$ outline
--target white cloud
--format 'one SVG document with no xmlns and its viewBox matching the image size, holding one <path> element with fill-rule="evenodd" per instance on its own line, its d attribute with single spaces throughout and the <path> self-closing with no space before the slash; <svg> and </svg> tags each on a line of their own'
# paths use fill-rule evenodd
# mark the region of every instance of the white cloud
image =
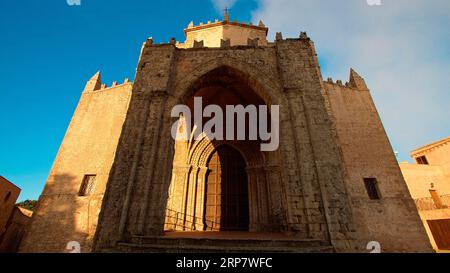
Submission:
<svg viewBox="0 0 450 273">
<path fill-rule="evenodd" d="M 67 4 L 70 6 L 80 6 L 81 4 L 81 0 L 66 0 Z"/>
<path fill-rule="evenodd" d="M 324 78 L 331 76 L 336 79 L 347 80 L 349 67 L 353 67 L 366 79 L 395 150 L 400 151 L 400 160 L 406 160 L 411 150 L 424 144 L 450 135 L 450 113 L 447 109 L 450 104 L 450 21 L 450 0 L 384 0 L 381 5 L 369 6 L 366 0 L 276 0 L 260 0 L 259 9 L 253 13 L 253 22 L 262 19 L 270 28 L 272 37 L 274 32 L 281 31 L 285 37 L 297 37 L 300 31 L 306 31 L 314 41 L 323 66 L 322 71 Z"/>
</svg>

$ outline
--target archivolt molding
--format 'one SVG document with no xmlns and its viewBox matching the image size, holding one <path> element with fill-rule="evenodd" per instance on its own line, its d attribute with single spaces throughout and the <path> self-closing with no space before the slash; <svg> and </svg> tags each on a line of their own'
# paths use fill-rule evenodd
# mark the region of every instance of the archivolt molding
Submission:
<svg viewBox="0 0 450 273">
<path fill-rule="evenodd" d="M 217 148 L 223 145 L 228 145 L 240 152 L 246 163 L 246 167 L 263 166 L 264 162 L 264 158 L 263 154 L 259 150 L 259 144 L 255 143 L 241 142 L 236 141 L 214 140 L 209 140 L 205 135 L 201 139 L 195 140 L 195 144 L 191 147 L 193 148 L 189 151 L 188 157 L 187 164 L 193 166 L 206 167 L 210 157 Z"/>
<path fill-rule="evenodd" d="M 280 106 L 283 94 L 281 93 L 282 88 L 278 80 L 271 75 L 268 75 L 264 73 L 258 68 L 250 64 L 231 57 L 223 57 L 206 61 L 197 66 L 187 75 L 179 75 L 179 78 L 174 85 L 174 88 L 167 105 L 171 110 L 174 105 L 184 103 L 185 100 L 195 92 L 192 88 L 200 79 L 210 72 L 221 67 L 227 67 L 234 71 L 253 89 L 255 93 L 263 99 L 267 105 L 275 104 Z M 261 82 L 257 80 L 255 80 L 260 78 Z"/>
</svg>

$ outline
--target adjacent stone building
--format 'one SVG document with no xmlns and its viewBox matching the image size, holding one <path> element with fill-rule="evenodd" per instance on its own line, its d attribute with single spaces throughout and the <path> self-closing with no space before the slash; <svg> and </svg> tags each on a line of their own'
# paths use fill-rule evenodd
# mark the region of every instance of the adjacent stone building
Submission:
<svg viewBox="0 0 450 273">
<path fill-rule="evenodd" d="M 20 194 L 21 189 L 0 175 L 0 236 L 6 232 L 7 224 L 11 215 L 13 211 L 17 200 Z"/>
<path fill-rule="evenodd" d="M 323 81 L 314 44 L 303 31 L 298 38 L 283 39 L 280 32 L 272 43 L 267 40 L 268 28 L 261 22 L 257 25 L 232 22 L 226 13 L 224 19 L 195 26 L 192 22 L 185 31 L 187 40 L 181 44 L 172 39 L 168 44 L 156 44 L 149 38 L 143 45 L 134 82 L 105 87 L 98 72 L 87 84 L 64 139 L 37 207 L 30 230 L 21 248 L 23 252 L 64 252 L 69 241 L 79 241 L 83 252 L 121 251 L 126 252 L 235 251 L 246 252 L 365 252 L 369 241 L 378 241 L 385 252 L 430 252 L 431 247 L 365 82 L 355 71 L 351 69 L 348 83 Z M 175 140 L 171 134 L 174 121 L 189 120 L 184 116 L 171 117 L 173 106 L 184 105 L 193 110 L 195 98 L 202 98 L 204 106 L 217 105 L 268 106 L 270 116 L 275 116 L 274 107 L 279 106 L 279 149 L 265 152 L 260 149 L 267 139 L 238 141 L 210 139 L 199 131 L 201 137 Z M 247 124 L 245 131 L 256 124 Z"/>
<path fill-rule="evenodd" d="M 419 211 L 419 213 L 434 249 L 438 252 L 450 252 L 450 137 L 443 139 L 419 148 L 410 153 L 415 163 L 411 164 L 407 162 L 400 163 L 401 169 L 409 189 Z"/>
<path fill-rule="evenodd" d="M 0 175 L 0 253 L 12 253 L 17 251 L 31 219 L 32 212 L 20 207 L 15 204 L 20 194 L 21 189 Z"/>
<path fill-rule="evenodd" d="M 15 206 L 11 214 L 8 222 L 6 227 L 6 231 L 0 236 L 0 253 L 14 253 L 18 250 L 21 243 L 23 237 L 30 223 L 33 212 L 18 206 Z"/>
</svg>

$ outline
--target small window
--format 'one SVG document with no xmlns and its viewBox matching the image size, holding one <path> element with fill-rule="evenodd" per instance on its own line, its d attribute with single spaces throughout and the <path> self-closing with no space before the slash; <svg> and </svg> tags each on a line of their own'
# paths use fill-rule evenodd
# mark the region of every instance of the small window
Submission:
<svg viewBox="0 0 450 273">
<path fill-rule="evenodd" d="M 92 194 L 93 192 L 95 181 L 96 179 L 96 175 L 85 175 L 79 192 L 79 196 L 88 196 Z"/>
<path fill-rule="evenodd" d="M 8 192 L 4 199 L 5 204 L 7 202 L 8 202 L 11 196 L 11 192 Z"/>
<path fill-rule="evenodd" d="M 429 165 L 428 161 L 427 160 L 426 156 L 423 156 L 416 158 L 416 162 L 421 165 Z"/>
<path fill-rule="evenodd" d="M 366 189 L 370 199 L 373 200 L 377 200 L 381 199 L 380 194 L 378 187 L 378 183 L 376 179 L 374 178 L 364 178 L 364 181 Z"/>
</svg>

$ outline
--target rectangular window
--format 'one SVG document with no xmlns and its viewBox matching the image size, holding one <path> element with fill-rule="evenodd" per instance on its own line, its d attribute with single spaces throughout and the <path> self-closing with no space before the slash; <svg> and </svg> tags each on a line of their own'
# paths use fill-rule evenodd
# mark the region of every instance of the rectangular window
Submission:
<svg viewBox="0 0 450 273">
<path fill-rule="evenodd" d="M 364 181 L 366 189 L 370 199 L 373 200 L 377 200 L 381 199 L 380 194 L 378 187 L 378 183 L 376 179 L 374 178 L 364 178 Z"/>
<path fill-rule="evenodd" d="M 82 182 L 79 193 L 79 196 L 88 196 L 92 194 L 93 192 L 95 182 L 96 178 L 96 175 L 85 175 Z"/>
<path fill-rule="evenodd" d="M 427 160 L 426 156 L 423 156 L 416 158 L 416 162 L 421 165 L 429 165 L 428 161 Z"/>
</svg>

